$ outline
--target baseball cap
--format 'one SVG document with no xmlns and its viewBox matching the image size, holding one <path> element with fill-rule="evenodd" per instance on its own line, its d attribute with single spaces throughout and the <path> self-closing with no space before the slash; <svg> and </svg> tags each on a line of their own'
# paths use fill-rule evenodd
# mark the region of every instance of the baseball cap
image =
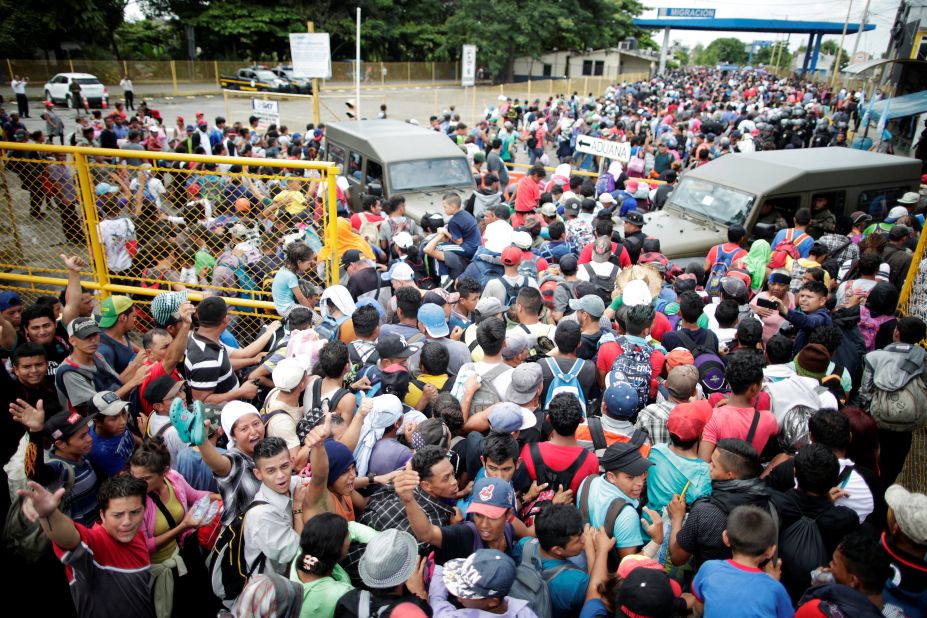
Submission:
<svg viewBox="0 0 927 618">
<path fill-rule="evenodd" d="M 443 302 L 437 304 L 454 304 L 458 302 L 460 298 L 460 294 L 456 292 L 449 292 L 446 288 L 438 287 L 428 292 L 427 296 L 431 294 L 441 298 Z"/>
<path fill-rule="evenodd" d="M 572 198 L 567 200 L 564 204 L 564 211 L 569 213 L 574 214 L 578 213 L 580 205 L 579 199 Z"/>
<path fill-rule="evenodd" d="M 101 305 L 101 318 L 99 324 L 100 328 L 108 328 L 114 325 L 120 315 L 130 310 L 133 305 L 133 301 L 127 296 L 116 295 L 106 298 Z"/>
<path fill-rule="evenodd" d="M 412 281 L 414 278 L 414 272 L 411 266 L 404 262 L 396 262 L 389 271 L 381 274 L 381 279 L 384 281 L 390 281 L 394 280 L 399 281 Z"/>
<path fill-rule="evenodd" d="M 441 306 L 431 303 L 425 303 L 419 308 L 417 316 L 419 321 L 424 325 L 428 335 L 435 338 L 446 337 L 450 332 L 448 326 L 444 310 Z"/>
<path fill-rule="evenodd" d="M 160 326 L 168 326 L 174 324 L 179 321 L 180 317 L 179 310 L 181 304 L 187 301 L 187 291 L 180 292 L 163 292 L 154 297 L 151 303 L 151 311 L 154 321 Z"/>
<path fill-rule="evenodd" d="M 504 312 L 505 308 L 497 298 L 493 297 L 482 297 L 477 303 L 475 309 L 483 318 L 498 315 Z"/>
<path fill-rule="evenodd" d="M 501 260 L 504 265 L 509 266 L 514 266 L 519 264 L 522 259 L 522 251 L 519 247 L 508 247 L 503 250 L 501 254 Z"/>
<path fill-rule="evenodd" d="M 499 478 L 484 477 L 475 482 L 472 490 L 471 501 L 466 514 L 477 513 L 495 519 L 503 517 L 508 509 L 516 509 L 514 490 L 509 482 Z"/>
<path fill-rule="evenodd" d="M 915 192 L 906 192 L 902 197 L 897 200 L 897 204 L 910 205 L 915 205 L 919 202 L 920 198 L 919 193 Z"/>
<path fill-rule="evenodd" d="M 416 344 L 409 344 L 403 335 L 396 334 L 384 334 L 379 336 L 376 346 L 376 350 L 380 358 L 408 358 L 417 352 L 421 347 Z"/>
<path fill-rule="evenodd" d="M 93 318 L 87 317 L 79 317 L 72 320 L 68 325 L 66 329 L 68 336 L 75 336 L 80 339 L 85 339 L 93 335 L 100 334 L 101 330 L 99 326 Z"/>
<path fill-rule="evenodd" d="M 349 249 L 342 254 L 340 262 L 342 267 L 346 267 L 350 264 L 362 260 L 362 255 L 360 251 L 356 249 Z"/>
<path fill-rule="evenodd" d="M 649 568 L 638 568 L 632 570 L 624 580 L 618 592 L 617 602 L 618 614 L 643 618 L 657 618 L 676 614 L 676 603 L 675 596 L 668 577 L 665 572 Z"/>
<path fill-rule="evenodd" d="M 0 312 L 14 307 L 23 305 L 21 298 L 17 292 L 8 291 L 0 293 Z"/>
<path fill-rule="evenodd" d="M 144 390 L 143 395 L 144 399 L 150 404 L 161 403 L 167 399 L 172 398 L 178 394 L 184 382 L 175 380 L 168 375 L 162 375 L 150 381 Z"/>
<path fill-rule="evenodd" d="M 295 358 L 286 358 L 278 362 L 272 372 L 272 378 L 274 386 L 285 392 L 291 392 L 301 383 L 306 374 L 306 364 L 302 361 Z"/>
<path fill-rule="evenodd" d="M 55 440 L 61 440 L 66 441 L 84 427 L 90 424 L 93 418 L 92 416 L 83 416 L 76 411 L 63 411 L 54 415 L 45 422 L 45 431 Z"/>
<path fill-rule="evenodd" d="M 532 412 L 512 402 L 505 401 L 492 406 L 488 419 L 491 430 L 509 433 L 526 429 L 536 426 L 536 418 Z"/>
<path fill-rule="evenodd" d="M 114 194 L 119 192 L 119 188 L 109 183 L 102 182 L 97 184 L 95 188 L 95 192 L 97 196 L 101 196 L 107 194 Z"/>
<path fill-rule="evenodd" d="M 574 274 L 578 268 L 578 260 L 576 256 L 571 253 L 565 255 L 560 258 L 559 263 L 561 271 L 565 274 Z"/>
<path fill-rule="evenodd" d="M 909 215 L 908 210 L 903 206 L 896 206 L 890 209 L 883 222 L 889 223 L 893 223 L 900 218 Z"/>
<path fill-rule="evenodd" d="M 413 247 L 413 239 L 410 233 L 402 231 L 393 236 L 392 241 L 396 246 L 402 249 L 407 249 Z"/>
<path fill-rule="evenodd" d="M 735 299 L 746 297 L 747 293 L 747 286 L 741 278 L 733 276 L 726 276 L 721 278 L 721 289 L 725 292 L 728 297 Z"/>
<path fill-rule="evenodd" d="M 635 210 L 633 210 L 626 213 L 626 215 L 621 219 L 625 222 L 641 227 L 644 225 L 644 219 L 642 214 Z"/>
<path fill-rule="evenodd" d="M 625 419 L 632 418 L 638 410 L 639 398 L 638 394 L 635 388 L 626 381 L 616 381 L 607 388 L 604 393 L 602 399 L 606 406 L 606 411 L 609 417 L 619 419 Z"/>
<path fill-rule="evenodd" d="M 597 295 L 589 294 L 577 299 L 569 299 L 569 308 L 575 311 L 583 311 L 596 318 L 602 317 L 605 309 L 603 300 Z"/>
<path fill-rule="evenodd" d="M 497 550 L 484 548 L 478 550 L 466 558 L 460 558 L 447 561 L 443 568 L 444 583 L 448 591 L 459 599 L 503 598 L 508 594 L 516 578 L 516 565 L 512 558 Z"/>
<path fill-rule="evenodd" d="M 557 211 L 556 206 L 552 203 L 548 202 L 541 206 L 539 211 L 542 216 L 547 217 L 553 217 L 557 215 Z"/>
<path fill-rule="evenodd" d="M 910 492 L 899 484 L 894 484 L 885 491 L 885 499 L 888 505 L 892 510 L 896 521 L 904 534 L 917 544 L 927 544 L 927 494 Z"/>
<path fill-rule="evenodd" d="M 194 125 L 190 124 L 187 124 L 186 127 L 186 131 L 191 132 L 195 130 L 195 129 Z"/>
<path fill-rule="evenodd" d="M 376 590 L 391 589 L 407 581 L 417 567 L 418 549 L 416 540 L 410 533 L 396 529 L 388 529 L 379 533 L 367 543 L 365 550 L 359 562 L 358 572 L 365 585 Z"/>
<path fill-rule="evenodd" d="M 600 459 L 600 463 L 605 471 L 621 471 L 636 477 L 646 472 L 653 463 L 642 456 L 638 447 L 630 443 L 624 442 L 616 442 L 608 447 Z"/>
<path fill-rule="evenodd" d="M 593 247 L 592 256 L 591 258 L 593 262 L 600 263 L 608 262 L 612 250 L 610 237 L 605 236 L 601 236 L 595 239 Z"/>
<path fill-rule="evenodd" d="M 854 226 L 861 225 L 872 220 L 872 218 L 869 214 L 862 211 L 854 211 L 850 216 L 852 222 Z"/>
<path fill-rule="evenodd" d="M 689 355 L 689 362 L 684 364 L 676 362 L 670 367 L 665 383 L 666 388 L 669 394 L 678 400 L 683 401 L 692 396 L 698 382 L 698 370 L 694 365 L 691 352 L 684 348 L 680 350 Z M 679 360 L 677 356 L 674 360 Z"/>
<path fill-rule="evenodd" d="M 889 239 L 893 241 L 901 240 L 911 235 L 912 229 L 904 225 L 894 225 L 889 234 Z"/>
<path fill-rule="evenodd" d="M 700 437 L 704 428 L 711 416 L 711 406 L 707 400 L 698 400 L 700 401 L 679 404 L 671 410 L 667 423 L 668 432 L 675 435 L 684 442 L 695 440 Z"/>
<path fill-rule="evenodd" d="M 668 368 L 670 371 L 675 367 L 681 365 L 694 365 L 694 357 L 690 351 L 683 347 L 672 349 L 666 356 L 666 361 Z"/>
<path fill-rule="evenodd" d="M 610 193 L 604 193 L 599 196 L 599 202 L 603 204 L 603 205 L 608 204 L 612 204 L 616 203 L 614 196 Z"/>
<path fill-rule="evenodd" d="M 533 241 L 530 233 L 526 231 L 517 231 L 512 234 L 512 244 L 521 249 L 526 250 L 530 248 Z"/>
<path fill-rule="evenodd" d="M 513 402 L 520 405 L 528 403 L 536 395 L 538 388 L 543 382 L 543 376 L 541 368 L 538 363 L 523 363 L 514 369 L 512 373 L 511 380 L 507 388 L 504 396 L 506 401 Z"/>
<path fill-rule="evenodd" d="M 103 391 L 95 394 L 92 399 L 92 404 L 98 414 L 106 416 L 115 416 L 122 412 L 129 404 L 118 396 L 115 392 L 109 391 Z"/>
<path fill-rule="evenodd" d="M 531 347 L 535 338 L 519 328 L 520 329 L 511 329 L 507 331 L 503 348 L 501 353 L 504 359 L 512 359 Z"/>
<path fill-rule="evenodd" d="M 489 224 L 484 231 L 484 245 L 486 250 L 495 253 L 502 253 L 505 249 L 511 245 L 511 238 L 513 231 L 512 227 L 508 221 L 500 220 L 496 220 Z"/>
</svg>

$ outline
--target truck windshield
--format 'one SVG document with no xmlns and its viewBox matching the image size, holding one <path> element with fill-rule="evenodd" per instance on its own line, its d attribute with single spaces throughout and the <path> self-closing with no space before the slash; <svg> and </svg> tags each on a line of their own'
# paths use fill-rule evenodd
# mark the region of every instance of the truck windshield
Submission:
<svg viewBox="0 0 927 618">
<path fill-rule="evenodd" d="M 389 164 L 390 188 L 392 192 L 397 192 L 430 188 L 470 185 L 473 181 L 466 159 L 457 157 L 412 161 L 405 161 Z"/>
<path fill-rule="evenodd" d="M 746 222 L 755 198 L 753 195 L 739 191 L 708 181 L 691 178 L 683 178 L 678 187 L 670 194 L 670 206 L 682 211 L 694 213 L 725 225 L 742 224 Z"/>
<path fill-rule="evenodd" d="M 272 81 L 277 78 L 271 71 L 267 70 L 256 70 L 255 74 L 257 78 L 263 81 Z"/>
</svg>

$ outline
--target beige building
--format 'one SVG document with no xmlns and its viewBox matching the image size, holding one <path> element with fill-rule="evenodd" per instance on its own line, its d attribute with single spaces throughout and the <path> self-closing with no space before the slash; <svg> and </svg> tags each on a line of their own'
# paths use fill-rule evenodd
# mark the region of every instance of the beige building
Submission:
<svg viewBox="0 0 927 618">
<path fill-rule="evenodd" d="M 620 74 L 635 74 L 646 73 L 652 75 L 656 68 L 658 57 L 648 51 L 615 48 L 583 52 L 575 51 L 559 51 L 542 54 L 539 58 L 525 57 L 516 58 L 514 65 L 515 81 L 524 81 L 530 79 L 553 79 L 591 77 L 617 78 Z"/>
</svg>

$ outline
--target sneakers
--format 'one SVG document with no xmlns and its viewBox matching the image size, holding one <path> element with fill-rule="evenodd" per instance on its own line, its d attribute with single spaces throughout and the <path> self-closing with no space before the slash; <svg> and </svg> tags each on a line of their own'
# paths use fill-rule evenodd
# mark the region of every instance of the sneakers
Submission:
<svg viewBox="0 0 927 618">
<path fill-rule="evenodd" d="M 169 411 L 169 417 L 178 434 L 181 441 L 188 444 L 201 445 L 205 439 L 205 431 L 203 423 L 203 404 L 199 401 L 193 401 L 192 411 L 187 408 L 181 398 L 177 397 L 172 402 Z"/>
</svg>

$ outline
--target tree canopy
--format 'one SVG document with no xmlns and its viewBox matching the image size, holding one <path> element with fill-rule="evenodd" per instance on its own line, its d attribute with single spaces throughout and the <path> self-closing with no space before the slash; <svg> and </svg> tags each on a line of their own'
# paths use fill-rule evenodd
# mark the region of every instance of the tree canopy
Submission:
<svg viewBox="0 0 927 618">
<path fill-rule="evenodd" d="M 745 65 L 749 55 L 745 48 L 745 43 L 739 39 L 732 37 L 726 37 L 713 40 L 706 48 L 699 45 L 695 47 L 690 55 L 693 64 L 701 66 L 712 66 L 722 63 Z"/>
</svg>

